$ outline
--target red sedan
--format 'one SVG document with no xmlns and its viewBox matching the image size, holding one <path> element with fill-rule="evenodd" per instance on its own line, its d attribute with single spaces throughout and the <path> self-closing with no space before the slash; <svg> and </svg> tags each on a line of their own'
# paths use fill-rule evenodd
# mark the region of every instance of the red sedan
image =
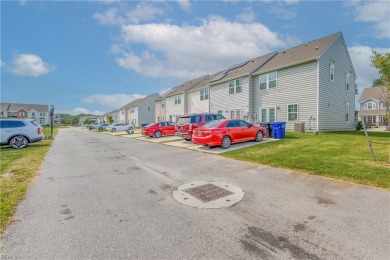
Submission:
<svg viewBox="0 0 390 260">
<path fill-rule="evenodd" d="M 150 124 L 142 128 L 141 134 L 144 135 L 158 138 L 162 136 L 175 135 L 175 123 L 169 121 L 165 121 L 163 122 L 159 122 Z"/>
<path fill-rule="evenodd" d="M 218 120 L 212 121 L 206 124 L 202 127 L 194 130 L 192 137 L 192 141 L 196 144 L 211 146 L 220 146 L 224 149 L 228 148 L 232 144 L 240 142 L 250 141 L 254 141 L 261 142 L 266 133 L 264 128 L 260 126 L 254 125 L 250 123 L 243 120 L 229 119 L 224 120 Z"/>
</svg>

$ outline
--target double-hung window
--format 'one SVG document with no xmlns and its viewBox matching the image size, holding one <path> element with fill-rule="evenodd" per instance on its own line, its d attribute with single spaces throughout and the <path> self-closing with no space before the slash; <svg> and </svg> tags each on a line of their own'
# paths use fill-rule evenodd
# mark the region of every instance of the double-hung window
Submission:
<svg viewBox="0 0 390 260">
<path fill-rule="evenodd" d="M 376 109 L 376 103 L 374 102 L 367 102 L 364 107 L 366 111 L 367 110 L 371 110 Z"/>
<path fill-rule="evenodd" d="M 292 105 L 288 105 L 288 121 L 298 121 L 298 104 L 290 104 Z"/>
<path fill-rule="evenodd" d="M 259 76 L 259 80 L 260 90 L 263 90 L 272 88 L 276 88 L 277 86 L 277 71 L 265 74 Z"/>
<path fill-rule="evenodd" d="M 239 93 L 242 92 L 241 81 L 241 79 L 239 79 L 235 80 L 229 81 L 229 94 Z"/>
<path fill-rule="evenodd" d="M 179 95 L 175 96 L 175 104 L 181 104 L 181 97 L 182 96 Z"/>
<path fill-rule="evenodd" d="M 332 63 L 330 65 L 330 80 L 333 81 L 334 81 L 334 78 L 335 74 L 334 76 L 335 72 L 335 65 L 336 64 Z"/>
<path fill-rule="evenodd" d="M 203 100 L 208 100 L 209 96 L 208 95 L 208 89 L 206 88 L 201 90 L 200 91 L 200 98 L 201 102 Z"/>
<path fill-rule="evenodd" d="M 346 74 L 346 91 L 349 91 L 350 83 L 350 74 L 348 71 Z"/>
</svg>

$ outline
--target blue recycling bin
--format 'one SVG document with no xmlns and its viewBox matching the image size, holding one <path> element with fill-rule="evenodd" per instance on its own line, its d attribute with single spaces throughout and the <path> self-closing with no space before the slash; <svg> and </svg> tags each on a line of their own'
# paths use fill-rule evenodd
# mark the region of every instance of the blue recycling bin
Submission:
<svg viewBox="0 0 390 260">
<path fill-rule="evenodd" d="M 285 128 L 286 122 L 274 122 L 270 124 L 272 125 L 271 126 L 274 140 L 275 139 L 281 139 L 285 138 Z"/>
</svg>

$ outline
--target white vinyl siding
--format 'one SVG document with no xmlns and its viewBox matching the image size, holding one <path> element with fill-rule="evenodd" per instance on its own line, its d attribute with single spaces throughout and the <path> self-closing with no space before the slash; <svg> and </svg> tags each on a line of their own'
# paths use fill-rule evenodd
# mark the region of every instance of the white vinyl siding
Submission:
<svg viewBox="0 0 390 260">
<path fill-rule="evenodd" d="M 241 110 L 241 119 L 246 119 L 249 114 L 249 77 L 244 77 L 240 79 L 241 88 L 241 92 L 233 94 L 229 94 L 229 81 L 214 85 L 210 86 L 209 90 L 210 108 L 210 113 L 217 113 L 222 110 L 222 115 L 226 117 L 226 118 L 230 118 L 231 115 L 230 110 Z"/>
<path fill-rule="evenodd" d="M 355 112 L 355 91 L 346 91 L 345 81 L 346 83 L 346 72 L 350 72 L 350 77 L 349 81 L 351 90 L 355 88 L 355 77 L 353 68 L 349 58 L 348 51 L 344 43 L 342 36 L 340 35 L 322 54 L 319 60 L 319 112 L 318 120 L 319 124 L 319 131 L 350 129 L 354 129 L 354 123 L 353 116 Z M 349 122 L 346 124 L 345 117 L 345 102 L 349 102 Z M 329 68 L 330 64 L 334 64 L 334 81 L 329 80 Z M 299 109 L 301 113 L 302 103 L 299 102 L 300 106 Z"/>
<path fill-rule="evenodd" d="M 199 90 L 190 92 L 187 93 L 187 113 L 189 114 L 198 113 L 202 113 L 209 112 L 209 100 L 210 96 L 209 95 L 209 90 L 207 87 L 207 100 L 200 100 L 200 92 Z"/>
<path fill-rule="evenodd" d="M 288 104 L 299 104 L 299 114 L 298 118 L 299 122 L 305 122 L 305 129 L 316 131 L 316 123 L 317 87 L 317 62 L 315 61 L 310 62 L 283 69 L 277 71 L 277 89 L 270 89 L 260 90 L 259 85 L 259 78 L 261 77 L 254 76 L 254 104 L 255 110 L 259 113 L 257 121 L 259 122 L 262 120 L 261 111 L 262 108 L 275 108 L 275 121 L 282 121 L 286 122 L 286 130 L 293 130 L 295 121 L 288 121 Z"/>
<path fill-rule="evenodd" d="M 175 122 L 178 117 L 178 116 L 183 115 L 186 113 L 185 110 L 185 106 L 184 102 L 182 102 L 179 104 L 175 104 L 178 95 L 175 96 L 167 97 L 166 96 L 165 101 L 166 113 L 165 118 L 170 120 L 171 121 Z M 180 100 L 184 99 L 184 94 L 180 94 Z"/>
</svg>

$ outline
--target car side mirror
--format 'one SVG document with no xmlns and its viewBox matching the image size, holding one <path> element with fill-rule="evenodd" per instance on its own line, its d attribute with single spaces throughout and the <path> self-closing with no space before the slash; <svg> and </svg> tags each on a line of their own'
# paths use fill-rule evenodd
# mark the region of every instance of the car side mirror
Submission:
<svg viewBox="0 0 390 260">
<path fill-rule="evenodd" d="M 250 128 L 254 125 L 250 124 L 249 123 L 248 128 Z"/>
</svg>

